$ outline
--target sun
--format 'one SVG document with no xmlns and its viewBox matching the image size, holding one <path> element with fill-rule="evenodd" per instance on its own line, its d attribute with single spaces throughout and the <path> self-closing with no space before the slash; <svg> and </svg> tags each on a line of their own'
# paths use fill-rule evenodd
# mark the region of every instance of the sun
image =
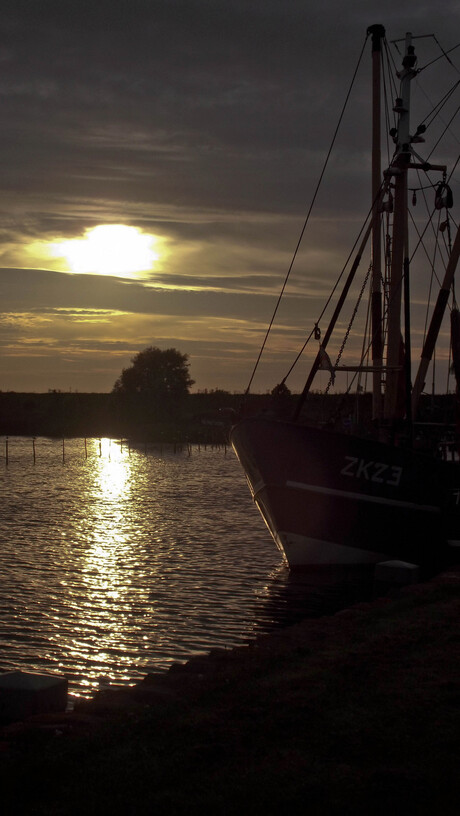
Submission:
<svg viewBox="0 0 460 816">
<path fill-rule="evenodd" d="M 144 233 L 136 227 L 117 224 L 95 226 L 86 230 L 83 237 L 54 244 L 52 248 L 52 256 L 66 259 L 71 271 L 75 273 L 88 273 L 124 277 L 136 277 L 140 274 L 152 270 L 160 255 L 155 249 L 157 240 L 154 236 Z"/>
</svg>

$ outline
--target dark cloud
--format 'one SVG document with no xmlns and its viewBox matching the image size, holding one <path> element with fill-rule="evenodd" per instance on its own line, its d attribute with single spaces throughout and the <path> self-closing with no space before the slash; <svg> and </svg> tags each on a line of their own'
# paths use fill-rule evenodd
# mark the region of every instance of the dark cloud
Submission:
<svg viewBox="0 0 460 816">
<path fill-rule="evenodd" d="M 79 0 L 3 0 L 0 21 L 0 217 L 0 291 L 5 312 L 38 316 L 47 309 L 108 310 L 155 318 L 165 314 L 177 322 L 169 334 L 161 327 L 163 342 L 194 344 L 192 331 L 184 332 L 179 319 L 241 320 L 239 329 L 251 335 L 237 353 L 251 355 L 289 264 L 369 25 L 383 22 L 390 40 L 411 30 L 416 34 L 436 34 L 444 49 L 455 45 L 460 11 L 455 1 L 443 2 L 442 15 L 424 0 L 405 13 L 399 2 L 325 0 L 318 8 L 302 0 Z M 318 199 L 320 219 L 308 231 L 310 246 L 299 259 L 286 310 L 299 330 L 315 318 L 317 299 L 339 267 L 338 250 L 350 248 L 368 206 L 369 188 L 361 176 L 368 171 L 369 153 L 363 146 L 370 130 L 362 115 L 368 88 L 369 47 L 357 79 L 356 97 L 346 116 L 323 192 Z M 99 223 L 129 223 L 165 238 L 171 254 L 147 282 L 169 288 L 147 288 L 142 284 L 95 276 L 68 276 L 55 272 L 8 269 L 25 265 L 19 253 L 30 240 L 77 236 Z M 200 384 L 211 388 L 219 369 L 200 334 L 198 365 L 204 373 L 209 362 L 209 380 Z M 121 352 L 115 332 L 108 342 L 101 333 L 97 368 L 109 348 L 119 365 Z M 132 323 L 126 325 L 125 356 L 136 349 Z M 336 187 L 350 187 L 345 206 L 339 209 Z M 88 353 L 97 339 L 81 337 L 80 354 Z M 426 41 L 430 60 L 440 50 L 434 41 Z M 59 320 L 53 328 L 56 344 L 64 329 Z M 139 348 L 148 336 L 144 324 L 139 331 Z M 9 342 L 4 322 L 2 338 Z"/>
</svg>

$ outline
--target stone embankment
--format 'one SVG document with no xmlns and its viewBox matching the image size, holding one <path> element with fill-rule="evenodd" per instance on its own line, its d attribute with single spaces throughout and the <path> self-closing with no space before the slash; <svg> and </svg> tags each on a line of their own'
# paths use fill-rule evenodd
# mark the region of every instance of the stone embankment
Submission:
<svg viewBox="0 0 460 816">
<path fill-rule="evenodd" d="M 360 604 L 331 617 L 305 621 L 263 637 L 249 646 L 217 651 L 175 666 L 165 675 L 150 675 L 133 689 L 104 691 L 66 716 L 41 718 L 3 728 L 2 800 L 33 814 L 186 814 L 202 812 L 225 814 L 277 814 L 284 812 L 331 816 L 347 814 L 457 814 L 459 806 L 458 786 L 460 715 L 460 568 L 455 568 L 424 584 L 413 585 L 393 597 Z"/>
</svg>

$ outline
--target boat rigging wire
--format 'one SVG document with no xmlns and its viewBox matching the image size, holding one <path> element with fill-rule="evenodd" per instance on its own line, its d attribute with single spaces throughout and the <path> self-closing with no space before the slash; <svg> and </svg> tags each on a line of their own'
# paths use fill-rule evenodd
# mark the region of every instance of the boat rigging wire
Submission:
<svg viewBox="0 0 460 816">
<path fill-rule="evenodd" d="M 360 292 L 347 328 L 337 356 L 334 368 L 336 369 L 338 366 L 347 342 L 363 296 L 366 287 L 368 282 L 369 276 L 372 270 L 372 263 L 370 263 L 367 270 Z M 325 394 L 327 394 L 333 382 L 333 379 L 331 375 Z"/>
<path fill-rule="evenodd" d="M 321 172 L 298 240 L 280 292 L 270 321 L 245 392 L 245 396 L 249 394 L 250 388 L 257 370 L 277 313 L 293 267 L 317 197 L 335 142 L 339 129 L 341 125 L 362 59 L 370 32 L 367 30 L 365 38 L 345 99 Z"/>
<path fill-rule="evenodd" d="M 393 127 L 396 123 L 396 115 L 389 103 L 389 99 L 391 94 L 396 98 L 396 89 L 393 75 L 390 69 L 390 56 L 388 52 L 388 45 L 385 38 L 383 42 L 385 53 L 382 51 L 381 60 L 382 58 L 382 79 L 384 103 L 383 107 L 385 118 L 385 131 L 387 162 L 388 166 L 390 162 L 390 149 L 389 136 L 391 128 L 390 121 L 391 114 L 393 114 Z"/>
<path fill-rule="evenodd" d="M 448 129 L 449 129 L 452 122 L 457 115 L 460 109 L 460 105 L 454 113 L 448 123 L 445 127 L 444 130 L 433 147 L 428 156 L 428 160 L 429 159 Z"/>
<path fill-rule="evenodd" d="M 435 245 L 440 248 L 438 237 L 440 232 L 438 223 L 438 230 L 435 229 L 433 225 L 433 219 L 434 213 L 433 211 L 429 217 L 428 224 L 422 234 L 419 233 L 411 213 L 411 219 L 416 230 L 418 235 L 418 241 L 416 246 L 412 254 L 411 262 L 417 250 L 417 249 L 421 244 L 427 257 L 429 261 L 432 272 L 432 276 L 434 275 L 440 284 L 438 277 L 434 268 L 434 259 L 430 261 L 426 247 L 423 240 L 426 230 L 431 223 L 431 226 L 435 235 Z M 431 112 L 426 118 L 430 117 L 430 125 L 434 120 L 435 116 L 439 115 L 440 110 L 441 110 L 450 98 L 456 88 L 460 84 L 458 81 L 450 90 L 440 101 L 436 106 L 433 106 L 433 110 Z M 356 308 L 351 320 L 350 325 L 345 336 L 345 339 L 339 352 L 336 364 L 333 370 L 337 367 L 339 361 L 349 332 L 356 313 Z M 294 366 L 297 362 L 300 356 L 305 348 L 311 337 L 311 333 L 306 342 L 302 348 L 300 353 L 297 357 L 283 381 L 284 382 L 287 377 L 291 372 Z M 445 127 L 443 132 L 438 142 L 442 139 L 446 132 L 449 128 L 455 116 L 458 111 L 457 110 L 451 119 Z M 435 191 L 437 189 L 437 185 L 430 181 L 428 186 Z M 326 394 L 330 388 L 333 383 L 332 375 L 326 389 Z M 352 379 L 352 381 L 349 388 L 347 388 L 347 393 L 349 393 L 351 387 L 356 378 L 356 374 Z M 414 151 L 414 157 L 419 158 L 422 164 L 424 164 L 423 158 L 421 160 Z M 362 366 L 365 354 L 362 352 L 361 362 Z M 387 60 L 389 65 L 389 55 L 387 49 Z M 419 189 L 424 189 L 419 182 Z M 388 113 L 388 107 L 386 103 L 385 109 Z M 446 263 L 443 259 L 444 268 L 446 268 Z M 386 92 L 385 97 L 386 102 L 388 102 Z M 447 186 L 445 180 L 444 176 L 444 186 Z M 452 175 L 453 169 L 450 174 L 449 179 Z M 427 165 L 426 170 L 430 169 Z M 426 204 L 426 198 L 424 193 L 425 202 Z M 300 413 L 298 409 L 297 414 Z M 369 349 L 365 352 L 368 353 Z M 450 255 L 449 251 L 447 254 Z M 440 223 L 440 218 L 438 220 Z M 386 86 L 383 87 L 386 89 Z M 456 163 L 457 165 L 458 158 Z M 388 309 L 388 302 L 387 307 Z M 425 330 L 426 332 L 426 325 Z M 391 71 L 390 74 L 391 77 Z M 448 218 L 448 212 L 447 215 Z M 442 258 L 442 252 L 441 255 Z"/>
<path fill-rule="evenodd" d="M 421 125 L 427 123 L 425 128 L 428 128 L 440 113 L 442 109 L 447 103 L 451 97 L 454 93 L 460 83 L 460 80 L 457 80 L 456 82 L 444 96 L 433 106 L 431 111 L 427 114 L 420 124 Z M 427 122 L 428 118 L 430 121 Z"/>
<path fill-rule="evenodd" d="M 437 57 L 424 65 L 419 71 L 425 70 L 425 69 L 444 57 L 448 60 L 448 61 L 457 72 L 459 72 L 459 70 L 448 56 L 448 54 L 460 47 L 460 43 L 445 51 L 442 47 L 435 35 L 431 35 L 440 49 L 442 54 Z"/>
<path fill-rule="evenodd" d="M 282 381 L 283 384 L 288 378 L 297 364 L 312 336 L 316 334 L 318 327 L 320 321 L 324 315 L 341 280 L 354 253 L 359 241 L 369 222 L 373 209 L 372 205 L 357 236 L 333 288 L 313 328 L 299 351 L 285 376 Z M 379 198 L 386 183 L 383 180 L 376 199 Z"/>
<path fill-rule="evenodd" d="M 345 99 L 317 184 L 290 263 L 255 363 L 245 393 L 246 397 L 249 392 L 263 353 L 295 262 L 331 155 L 348 103 L 362 59 L 369 33 L 367 32 Z M 314 326 L 280 384 L 284 384 L 297 364 L 305 349 L 313 336 L 321 342 L 321 333 L 319 324 L 332 299 L 337 288 L 343 276 L 367 222 L 367 217 L 339 276 Z M 460 84 L 458 80 L 438 103 L 434 105 L 421 124 L 426 123 L 423 133 L 430 126 L 450 99 L 456 89 Z M 397 94 L 392 72 L 390 66 L 394 61 L 389 49 L 387 39 L 384 43 L 389 84 L 394 86 L 393 92 Z M 434 150 L 450 127 L 460 108 L 460 105 L 450 119 L 429 156 Z M 385 109 L 388 115 L 392 106 L 388 105 L 387 85 L 385 79 L 386 72 L 383 65 Z M 418 243 L 412 254 L 412 259 L 418 247 L 421 243 L 425 251 L 423 239 L 427 226 L 423 233 L 418 235 Z M 453 65 L 447 54 L 454 50 L 458 45 L 446 52 L 441 47 L 438 41 L 434 38 L 449 62 Z M 419 73 L 441 57 L 440 56 L 417 71 Z M 459 156 L 449 176 L 450 179 L 460 158 Z M 378 195 L 383 197 L 382 192 L 385 183 L 383 181 Z M 435 184 L 430 182 L 429 186 L 435 190 Z M 350 329 L 350 324 L 345 337 L 344 345 Z M 431 263 L 432 273 L 438 278 Z M 432 222 L 433 213 L 429 222 L 434 230 Z M 350 322 L 352 324 L 357 308 Z M 340 359 L 343 346 L 337 358 Z M 422 163 L 423 159 L 414 154 Z M 394 46 L 399 51 L 395 41 Z M 424 189 L 420 186 L 416 189 Z M 387 153 L 389 147 L 387 143 Z"/>
</svg>

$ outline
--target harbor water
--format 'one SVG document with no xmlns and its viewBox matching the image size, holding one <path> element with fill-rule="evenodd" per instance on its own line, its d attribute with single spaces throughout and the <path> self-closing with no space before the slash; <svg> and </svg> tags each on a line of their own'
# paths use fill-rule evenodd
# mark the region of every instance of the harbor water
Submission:
<svg viewBox="0 0 460 816">
<path fill-rule="evenodd" d="M 71 697 L 89 696 L 106 684 L 133 684 L 150 672 L 165 671 L 172 663 L 215 648 L 247 643 L 259 634 L 302 617 L 340 608 L 359 597 L 363 589 L 347 581 L 345 594 L 322 578 L 292 579 L 253 504 L 241 468 L 231 449 L 202 447 L 131 449 L 111 440 L 65 440 L 16 438 L 0 442 L 1 521 L 0 526 L 0 672 L 20 670 L 67 675 Z"/>
</svg>

